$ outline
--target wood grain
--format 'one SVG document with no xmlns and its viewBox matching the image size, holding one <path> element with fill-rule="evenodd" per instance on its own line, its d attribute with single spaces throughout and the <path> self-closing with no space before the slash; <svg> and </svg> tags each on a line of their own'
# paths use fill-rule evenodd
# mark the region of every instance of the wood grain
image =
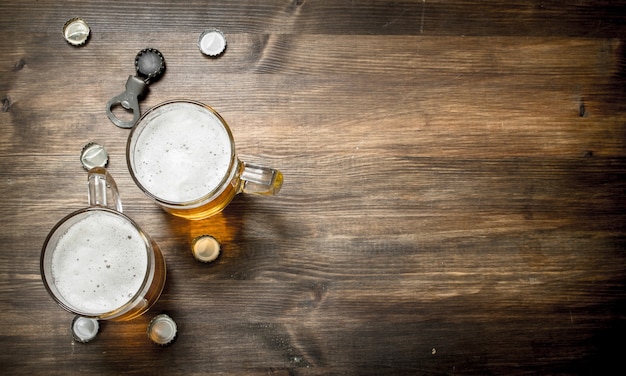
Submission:
<svg viewBox="0 0 626 376">
<path fill-rule="evenodd" d="M 0 367 L 5 374 L 238 374 L 317 375 L 454 374 L 608 374 L 622 363 L 626 310 L 626 89 L 626 3 L 599 1 L 344 1 L 132 1 L 6 1 L 0 5 L 0 208 L 0 347 Z M 212 105 L 230 123 L 241 159 L 280 168 L 287 180 L 277 197 L 238 196 L 222 214 L 208 220 L 191 222 L 165 214 L 134 185 L 125 163 L 127 131 L 111 125 L 104 112 L 106 101 L 123 90 L 137 51 L 150 46 L 162 51 L 168 70 L 141 102 L 142 110 L 172 98 L 191 98 Z M 71 317 L 48 297 L 39 276 L 39 251 L 50 228 L 65 215 L 86 205 L 86 174 L 79 162 L 79 150 L 90 140 L 103 144 L 110 153 L 109 169 L 118 183 L 126 212 L 161 245 L 168 265 L 168 280 L 162 298 L 148 314 L 126 323 L 103 322 L 99 336 L 89 344 L 74 343 L 68 330 Z M 173 316 L 180 328 L 173 345 L 161 348 L 150 343 L 145 333 L 149 319 L 162 311 Z M 208 26 L 223 29 L 229 43 L 226 53 L 218 59 L 205 58 L 196 47 L 197 36 Z M 212 265 L 195 262 L 189 249 L 193 237 L 210 233 L 221 241 L 224 253 Z M 87 46 L 73 49 L 62 40 L 61 27 L 69 17 L 84 16 L 93 31 Z"/>
</svg>

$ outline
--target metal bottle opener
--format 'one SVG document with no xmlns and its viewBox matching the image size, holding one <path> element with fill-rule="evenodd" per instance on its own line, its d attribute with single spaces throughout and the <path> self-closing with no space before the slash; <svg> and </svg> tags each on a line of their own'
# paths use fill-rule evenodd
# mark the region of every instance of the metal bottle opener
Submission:
<svg viewBox="0 0 626 376">
<path fill-rule="evenodd" d="M 129 76 L 125 86 L 127 90 L 109 100 L 106 106 L 106 112 L 109 119 L 117 126 L 123 128 L 132 128 L 141 115 L 139 104 L 139 99 L 147 93 L 149 83 L 157 80 L 163 73 L 165 69 L 165 61 L 163 56 L 157 49 L 148 48 L 140 51 L 135 58 L 135 69 L 137 74 L 134 76 Z M 112 109 L 119 106 L 133 113 L 133 120 L 127 121 L 120 119 L 113 114 Z"/>
</svg>

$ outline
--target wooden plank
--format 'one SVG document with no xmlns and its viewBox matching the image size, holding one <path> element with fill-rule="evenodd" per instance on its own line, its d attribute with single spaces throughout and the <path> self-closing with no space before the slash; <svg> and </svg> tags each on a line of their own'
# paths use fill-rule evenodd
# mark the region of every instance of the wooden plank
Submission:
<svg viewBox="0 0 626 376">
<path fill-rule="evenodd" d="M 466 0 L 462 1 L 420 0 L 389 2 L 383 0 L 347 1 L 304 1 L 300 0 L 255 2 L 252 6 L 248 1 L 232 1 L 221 3 L 208 3 L 204 1 L 188 1 L 183 5 L 165 0 L 157 1 L 136 1 L 132 3 L 88 2 L 80 1 L 61 8 L 56 1 L 45 0 L 33 2 L 10 2 L 3 5 L 5 16 L 4 30 L 33 31 L 45 31 L 56 22 L 59 31 L 66 19 L 78 16 L 84 17 L 96 32 L 123 32 L 131 34 L 159 31 L 163 34 L 173 31 L 188 31 L 194 28 L 221 27 L 227 32 L 335 35 L 391 35 L 406 34 L 486 36 L 502 35 L 509 36 L 567 36 L 578 37 L 623 35 L 623 18 L 626 11 L 623 2 L 590 1 L 578 2 L 545 1 L 535 2 L 521 0 L 504 2 L 493 0 L 486 1 Z M 28 17 L 27 10 L 37 6 L 39 18 Z"/>
</svg>

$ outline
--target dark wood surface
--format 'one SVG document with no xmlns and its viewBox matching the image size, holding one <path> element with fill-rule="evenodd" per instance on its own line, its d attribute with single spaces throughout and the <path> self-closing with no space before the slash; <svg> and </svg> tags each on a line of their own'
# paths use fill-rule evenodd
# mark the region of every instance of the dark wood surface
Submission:
<svg viewBox="0 0 626 376">
<path fill-rule="evenodd" d="M 384 1 L 380 0 L 216 1 L 3 1 L 0 5 L 0 361 L 1 374 L 182 374 L 314 374 L 606 374 L 623 367 L 626 331 L 626 4 L 622 1 Z M 128 130 L 116 128 L 105 116 L 105 103 L 123 90 L 137 51 L 149 46 L 161 50 L 167 62 L 167 72 L 140 104 L 144 110 L 167 99 L 188 98 L 211 104 L 231 125 L 241 159 L 280 168 L 286 177 L 282 192 L 276 197 L 238 196 L 225 212 L 209 220 L 192 222 L 167 215 L 139 191 L 128 174 L 124 154 Z M 163 297 L 148 314 L 126 323 L 104 322 L 97 338 L 89 344 L 73 343 L 69 330 L 71 318 L 45 292 L 39 273 L 39 253 L 46 234 L 61 217 L 86 205 L 86 174 L 79 162 L 80 149 L 90 140 L 103 144 L 110 153 L 109 169 L 117 181 L 127 212 L 161 245 L 167 262 L 169 276 Z M 177 340 L 166 348 L 154 346 L 145 335 L 148 319 L 161 312 L 169 313 L 180 325 Z M 192 238 L 209 233 L 221 240 L 224 254 L 213 264 L 195 262 L 189 249 Z M 218 59 L 205 58 L 196 47 L 197 36 L 208 27 L 221 28 L 228 40 L 227 52 Z M 87 45 L 75 49 L 64 42 L 60 30 L 67 19 L 79 16 L 88 21 L 93 33 Z"/>
</svg>

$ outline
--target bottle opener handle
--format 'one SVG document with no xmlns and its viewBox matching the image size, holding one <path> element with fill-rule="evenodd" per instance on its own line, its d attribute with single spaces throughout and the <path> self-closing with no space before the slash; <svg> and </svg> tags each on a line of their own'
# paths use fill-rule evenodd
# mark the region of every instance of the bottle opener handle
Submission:
<svg viewBox="0 0 626 376">
<path fill-rule="evenodd" d="M 109 119 L 117 126 L 121 128 L 132 128 L 139 118 L 141 114 L 139 104 L 139 98 L 145 94 L 148 90 L 148 85 L 142 80 L 135 76 L 129 76 L 129 77 L 126 83 L 126 91 L 116 96 L 109 100 L 106 106 L 106 112 Z M 133 118 L 129 121 L 122 120 L 115 116 L 112 111 L 117 105 L 133 113 Z"/>
</svg>

